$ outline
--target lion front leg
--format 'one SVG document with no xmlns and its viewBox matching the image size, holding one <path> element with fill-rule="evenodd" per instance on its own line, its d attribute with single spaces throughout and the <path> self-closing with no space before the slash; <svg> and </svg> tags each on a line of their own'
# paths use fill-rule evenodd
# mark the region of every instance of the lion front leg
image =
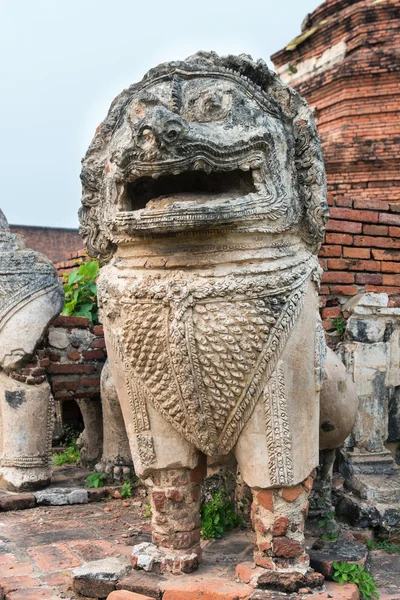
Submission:
<svg viewBox="0 0 400 600">
<path fill-rule="evenodd" d="M 144 482 L 147 488 L 150 501 L 152 528 L 152 544 L 143 543 L 133 547 L 132 562 L 135 568 L 159 572 L 190 573 L 198 567 L 201 556 L 200 539 L 200 485 L 206 474 L 206 459 L 205 455 L 200 455 L 198 465 L 194 469 L 186 468 L 165 468 L 152 471 L 147 477 Z"/>
<path fill-rule="evenodd" d="M 309 568 L 309 558 L 305 549 L 304 525 L 308 510 L 308 501 L 313 481 L 310 475 L 318 464 L 319 394 L 318 382 L 316 377 L 315 342 L 317 297 L 315 288 L 310 284 L 301 315 L 295 324 L 284 349 L 271 374 L 265 383 L 262 396 L 242 431 L 234 450 L 242 477 L 252 491 L 253 499 L 251 515 L 255 534 L 255 564 L 264 569 L 260 576 L 259 585 L 272 590 L 284 592 L 295 592 L 304 587 L 317 587 L 323 584 L 323 576 L 312 572 Z"/>
</svg>

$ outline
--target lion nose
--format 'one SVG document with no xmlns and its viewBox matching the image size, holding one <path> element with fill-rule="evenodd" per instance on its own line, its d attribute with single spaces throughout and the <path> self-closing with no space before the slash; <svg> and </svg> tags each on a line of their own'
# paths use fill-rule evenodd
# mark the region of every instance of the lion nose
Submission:
<svg viewBox="0 0 400 600">
<path fill-rule="evenodd" d="M 169 145 L 176 144 L 183 136 L 185 129 L 182 123 L 178 121 L 173 119 L 165 122 L 163 129 L 162 138 L 165 143 Z"/>
<path fill-rule="evenodd" d="M 150 112 L 145 120 L 142 124 L 141 130 L 141 134 L 147 136 L 152 135 L 160 147 L 172 146 L 180 142 L 184 137 L 188 128 L 184 119 L 162 107 L 158 107 Z"/>
</svg>

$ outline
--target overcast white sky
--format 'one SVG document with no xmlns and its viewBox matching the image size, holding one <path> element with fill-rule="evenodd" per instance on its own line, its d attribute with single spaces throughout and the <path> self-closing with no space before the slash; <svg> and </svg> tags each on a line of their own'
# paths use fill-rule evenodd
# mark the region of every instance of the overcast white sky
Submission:
<svg viewBox="0 0 400 600">
<path fill-rule="evenodd" d="M 112 100 L 123 88 L 140 79 L 147 70 L 159 63 L 175 59 L 182 59 L 198 50 L 214 50 L 220 54 L 246 52 L 254 57 L 267 59 L 300 33 L 302 19 L 320 4 L 322 0 L 253 0 L 245 2 L 237 0 L 30 0 L 0 0 L 0 149 L 1 179 L 0 204 L 10 223 L 67 227 L 77 227 L 77 212 L 80 202 L 80 160 L 86 150 L 96 127 L 104 117 Z"/>
</svg>

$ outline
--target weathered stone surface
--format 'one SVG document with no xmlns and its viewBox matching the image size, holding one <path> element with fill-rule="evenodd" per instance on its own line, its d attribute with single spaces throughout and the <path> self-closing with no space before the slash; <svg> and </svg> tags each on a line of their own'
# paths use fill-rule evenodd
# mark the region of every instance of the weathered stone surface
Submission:
<svg viewBox="0 0 400 600">
<path fill-rule="evenodd" d="M 331 579 L 333 572 L 333 562 L 338 562 L 345 561 L 349 563 L 356 563 L 364 566 L 368 556 L 368 549 L 364 544 L 354 541 L 340 539 L 336 542 L 332 543 L 326 542 L 324 548 L 320 550 L 315 550 L 311 549 L 309 552 L 310 556 L 310 563 L 313 569 L 319 573 L 323 574 L 326 578 Z"/>
<path fill-rule="evenodd" d="M 385 295 L 371 294 L 361 295 L 346 304 L 346 309 L 349 316 L 345 340 L 341 348 L 341 357 L 351 374 L 357 388 L 359 409 L 354 427 L 346 442 L 347 450 L 347 487 L 358 497 L 353 500 L 347 497 L 340 500 L 339 510 L 343 513 L 343 505 L 351 503 L 356 510 L 357 499 L 362 500 L 358 503 L 360 520 L 364 523 L 384 526 L 386 519 L 384 515 L 395 514 L 400 498 L 400 476 L 395 464 L 396 452 L 400 442 L 397 425 L 398 419 L 398 408 L 397 397 L 400 384 L 400 320 L 397 308 L 388 307 Z"/>
<path fill-rule="evenodd" d="M 345 367 L 339 358 L 333 351 L 328 348 L 325 370 L 325 379 L 321 388 L 320 405 L 320 449 L 333 449 L 341 446 L 352 431 L 357 416 L 358 404 L 357 389 L 351 377 L 346 371 Z"/>
<path fill-rule="evenodd" d="M 325 339 L 317 314 L 317 287 L 320 271 L 315 257 L 324 234 L 327 211 L 324 169 L 317 133 L 310 110 L 298 95 L 281 83 L 262 61 L 255 62 L 248 56 L 219 57 L 214 53 L 201 52 L 185 60 L 158 66 L 117 98 L 83 160 L 81 230 L 89 254 L 109 262 L 99 275 L 98 290 L 111 370 L 121 406 L 136 472 L 151 489 L 153 541 L 164 549 L 192 551 L 199 543 L 197 490 L 187 485 L 205 454 L 212 457 L 234 451 L 244 482 L 254 490 L 254 498 L 264 494 L 266 507 L 259 501 L 256 522 L 265 527 L 258 540 L 265 553 L 272 508 L 266 500 L 271 488 L 285 488 L 278 500 L 277 516 L 284 516 L 278 502 L 291 502 L 290 521 L 295 528 L 288 542 L 291 556 L 307 561 L 303 551 L 303 509 L 310 489 L 301 486 L 318 463 L 318 397 L 324 373 Z M 138 552 L 134 566 L 152 570 L 151 554 Z"/>
<path fill-rule="evenodd" d="M 24 494 L 14 494 L 4 495 L 0 497 L 0 510 L 6 511 L 13 510 L 21 510 L 25 509 L 32 508 L 36 505 L 35 495 L 31 493 L 26 493 Z"/>
<path fill-rule="evenodd" d="M 312 573 L 310 574 L 293 571 L 289 572 L 266 570 L 258 577 L 257 586 L 259 588 L 273 591 L 289 593 L 297 592 L 303 588 L 316 588 L 321 587 L 324 583 L 324 575 Z"/>
<path fill-rule="evenodd" d="M 147 596 L 148 596 L 156 600 L 161 600 L 161 595 L 160 584 L 163 579 L 161 575 L 157 574 L 157 575 L 147 572 L 134 571 L 120 581 L 117 585 L 117 589 L 126 590 Z"/>
<path fill-rule="evenodd" d="M 29 385 L 7 376 L 4 371 L 0 371 L 0 394 L 1 414 L 0 425 L 2 441 L 0 456 L 0 486 L 13 491 L 33 490 L 49 484 L 52 472 L 51 459 L 51 450 L 54 404 L 49 385 L 46 381 L 37 385 Z"/>
<path fill-rule="evenodd" d="M 43 490 L 35 493 L 36 502 L 40 505 L 56 505 L 79 504 L 85 504 L 89 502 L 89 498 L 88 491 L 84 489 L 56 488 L 51 488 L 47 490 Z"/>
<path fill-rule="evenodd" d="M 103 449 L 101 460 L 96 466 L 96 470 L 105 474 L 107 481 L 115 481 L 125 480 L 133 477 L 134 473 L 132 460 L 129 443 L 114 381 L 111 374 L 109 362 L 107 360 L 101 372 L 101 397 L 103 428 Z"/>
<path fill-rule="evenodd" d="M 73 570 L 72 574 L 73 582 L 73 587 L 75 591 L 84 596 L 99 598 L 105 598 L 114 590 L 118 581 L 127 575 L 130 568 L 127 562 L 113 557 L 85 564 Z"/>
<path fill-rule="evenodd" d="M 10 233 L 5 217 L 0 210 L 0 372 L 0 405 L 1 409 L 0 430 L 2 445 L 0 456 L 0 486 L 15 490 L 33 489 L 47 484 L 51 476 L 51 461 L 50 457 L 53 414 L 53 405 L 48 384 L 44 382 L 44 374 L 28 370 L 29 376 L 24 377 L 18 371 L 33 353 L 51 321 L 62 309 L 64 296 L 55 268 L 46 257 L 26 248 L 22 237 Z"/>
<path fill-rule="evenodd" d="M 141 569 L 148 572 L 152 571 L 158 573 L 172 572 L 178 574 L 193 572 L 198 566 L 201 554 L 199 539 L 197 543 L 185 544 L 183 548 L 181 546 L 170 548 L 165 547 L 160 548 L 153 544 L 145 542 L 134 546 L 132 550 L 131 561 L 132 566 L 136 569 Z M 189 551 L 185 550 L 188 546 Z"/>
</svg>

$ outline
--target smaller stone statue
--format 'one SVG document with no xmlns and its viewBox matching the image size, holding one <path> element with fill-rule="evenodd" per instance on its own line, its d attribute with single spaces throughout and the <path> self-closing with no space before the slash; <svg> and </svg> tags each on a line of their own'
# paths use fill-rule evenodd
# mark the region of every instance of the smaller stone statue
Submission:
<svg viewBox="0 0 400 600">
<path fill-rule="evenodd" d="M 51 446 L 54 412 L 50 387 L 44 376 L 44 369 L 39 367 L 24 368 L 45 333 L 50 322 L 62 310 L 64 295 L 53 264 L 43 255 L 26 248 L 22 237 L 10 232 L 6 218 L 0 209 L 0 486 L 12 490 L 34 489 L 47 484 L 51 477 Z"/>
</svg>

